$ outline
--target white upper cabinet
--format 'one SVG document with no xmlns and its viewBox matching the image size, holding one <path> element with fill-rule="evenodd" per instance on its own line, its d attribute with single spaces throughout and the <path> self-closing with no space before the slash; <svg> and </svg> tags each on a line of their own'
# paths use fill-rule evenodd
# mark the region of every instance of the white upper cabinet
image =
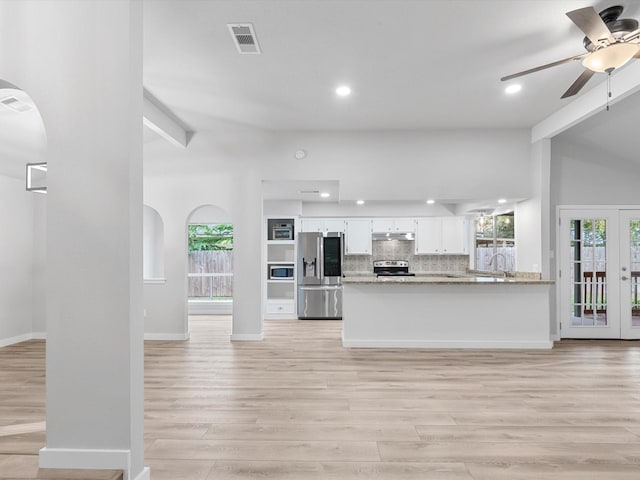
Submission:
<svg viewBox="0 0 640 480">
<path fill-rule="evenodd" d="M 411 218 L 402 218 L 392 219 L 376 218 L 372 220 L 372 232 L 375 233 L 409 233 L 407 232 L 415 233 L 415 219 Z"/>
<path fill-rule="evenodd" d="M 469 254 L 468 243 L 468 221 L 463 217 L 450 217 L 448 218 L 443 218 L 441 230 L 442 234 L 442 243 L 443 253 L 448 254 Z"/>
<path fill-rule="evenodd" d="M 412 218 L 403 218 L 401 219 L 395 219 L 394 223 L 395 233 L 415 233 L 416 229 L 416 220 Z"/>
<path fill-rule="evenodd" d="M 417 224 L 415 244 L 415 254 L 468 254 L 468 221 L 463 217 L 433 217 L 431 218 L 423 218 L 417 220 Z"/>
<path fill-rule="evenodd" d="M 301 232 L 338 232 L 345 233 L 345 223 L 344 219 L 303 218 L 301 221 Z"/>
<path fill-rule="evenodd" d="M 442 224 L 439 218 L 434 217 L 432 218 L 422 218 L 417 220 L 416 236 L 415 241 L 415 254 L 441 254 L 441 238 Z"/>
<path fill-rule="evenodd" d="M 345 255 L 352 255 L 356 254 L 367 255 L 372 255 L 371 219 L 347 219 L 345 222 Z"/>
</svg>

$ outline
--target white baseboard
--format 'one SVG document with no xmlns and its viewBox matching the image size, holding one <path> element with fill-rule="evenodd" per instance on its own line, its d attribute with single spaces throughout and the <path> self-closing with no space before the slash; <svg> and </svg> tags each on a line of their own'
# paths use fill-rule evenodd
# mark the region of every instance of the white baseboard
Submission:
<svg viewBox="0 0 640 480">
<path fill-rule="evenodd" d="M 365 340 L 343 340 L 342 343 L 344 348 L 414 348 L 437 349 L 456 349 L 460 348 L 483 349 L 550 349 L 554 346 L 552 341 L 418 341 L 409 340 L 405 341 Z"/>
<path fill-rule="evenodd" d="M 34 338 L 32 333 L 28 333 L 20 335 L 3 339 L 0 339 L 0 347 L 3 347 L 19 343 L 26 341 L 31 340 Z"/>
<path fill-rule="evenodd" d="M 264 335 L 265 334 L 262 333 L 258 334 L 232 334 L 230 338 L 232 342 L 233 341 L 261 341 L 264 339 Z"/>
<path fill-rule="evenodd" d="M 124 474 L 124 480 L 150 480 L 150 471 L 149 467 L 145 467 L 135 478 L 131 478 L 130 473 L 131 466 L 130 463 L 131 454 L 130 450 L 77 449 L 49 448 L 45 447 L 40 450 L 39 463 L 39 468 L 64 469 L 116 470 L 122 470 Z"/>
<path fill-rule="evenodd" d="M 39 459 L 39 468 L 68 469 L 88 469 L 111 470 L 120 470 L 128 472 L 130 468 L 130 450 L 83 449 L 50 448 L 45 447 L 40 450 Z"/>
<path fill-rule="evenodd" d="M 150 468 L 148 467 L 144 467 L 142 471 L 135 478 L 130 480 L 149 480 L 151 479 L 150 472 Z"/>
<path fill-rule="evenodd" d="M 144 333 L 144 340 L 169 341 L 187 341 L 190 337 L 189 331 L 185 333 Z"/>
<path fill-rule="evenodd" d="M 46 332 L 33 332 L 32 335 L 32 339 L 45 340 L 46 340 Z"/>
</svg>

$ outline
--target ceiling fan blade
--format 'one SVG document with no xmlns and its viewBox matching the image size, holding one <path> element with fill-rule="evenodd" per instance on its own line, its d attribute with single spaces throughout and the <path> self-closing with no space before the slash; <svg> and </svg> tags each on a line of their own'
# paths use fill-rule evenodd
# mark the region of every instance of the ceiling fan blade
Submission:
<svg viewBox="0 0 640 480">
<path fill-rule="evenodd" d="M 590 6 L 565 13 L 585 34 L 594 45 L 600 45 L 601 40 L 607 40 L 609 45 L 615 43 L 615 40 L 609 29 L 594 8 Z"/>
<path fill-rule="evenodd" d="M 553 67 L 559 65 L 571 62 L 571 61 L 578 60 L 583 58 L 589 54 L 589 52 L 570 57 L 547 64 L 529 69 L 527 70 L 503 77 L 499 80 L 506 81 L 532 73 Z"/>
<path fill-rule="evenodd" d="M 594 71 L 585 68 L 583 72 L 569 88 L 561 97 L 563 99 L 575 95 L 579 92 L 595 73 Z"/>
</svg>

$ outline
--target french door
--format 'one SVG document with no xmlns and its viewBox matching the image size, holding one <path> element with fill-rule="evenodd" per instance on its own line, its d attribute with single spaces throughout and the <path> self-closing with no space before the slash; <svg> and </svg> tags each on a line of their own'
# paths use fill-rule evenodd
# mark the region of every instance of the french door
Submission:
<svg viewBox="0 0 640 480">
<path fill-rule="evenodd" d="M 620 256 L 621 260 L 620 273 L 621 319 L 621 338 L 628 339 L 640 339 L 640 210 L 621 210 L 620 215 L 621 238 L 620 243 Z"/>
<path fill-rule="evenodd" d="M 560 210 L 560 268 L 558 280 L 560 284 L 560 332 L 562 338 L 603 338 L 622 339 L 640 338 L 640 290 L 638 282 L 640 278 L 640 210 L 626 210 L 612 209 L 586 210 Z"/>
</svg>

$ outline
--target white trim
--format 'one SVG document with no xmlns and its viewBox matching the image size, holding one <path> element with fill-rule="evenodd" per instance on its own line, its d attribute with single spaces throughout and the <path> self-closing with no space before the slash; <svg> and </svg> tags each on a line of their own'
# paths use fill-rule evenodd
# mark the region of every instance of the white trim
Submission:
<svg viewBox="0 0 640 480">
<path fill-rule="evenodd" d="M 431 341 L 409 340 L 405 341 L 397 340 L 354 340 L 348 341 L 342 340 L 343 347 L 348 348 L 419 348 L 442 349 L 464 348 L 485 349 L 550 349 L 554 346 L 552 341 L 520 341 L 516 340 L 510 341 Z"/>
<path fill-rule="evenodd" d="M 143 124 L 150 129 L 174 145 L 180 147 L 186 148 L 193 133 L 188 131 L 181 122 L 170 109 L 151 94 L 143 87 Z"/>
<path fill-rule="evenodd" d="M 0 347 L 3 347 L 19 343 L 33 339 L 33 334 L 31 333 L 28 333 L 20 335 L 3 339 L 0 339 Z"/>
<path fill-rule="evenodd" d="M 46 340 L 46 336 L 47 336 L 46 332 L 33 332 L 31 335 L 33 340 Z"/>
<path fill-rule="evenodd" d="M 597 86 L 584 93 L 559 110 L 553 113 L 537 124 L 532 127 L 532 144 L 544 138 L 551 138 L 597 113 L 603 110 L 606 102 L 604 81 Z M 640 90 L 640 62 L 632 62 L 622 70 L 615 72 L 612 77 L 613 89 L 609 104 L 611 105 L 631 95 Z M 606 78 L 600 75 L 600 79 Z"/>
<path fill-rule="evenodd" d="M 150 468 L 148 467 L 144 467 L 142 471 L 132 480 L 149 480 L 151 479 L 150 472 Z"/>
<path fill-rule="evenodd" d="M 166 284 L 166 278 L 145 278 L 144 280 L 144 284 L 147 285 L 159 285 Z"/>
<path fill-rule="evenodd" d="M 184 341 L 189 340 L 190 336 L 189 332 L 184 333 L 144 333 L 144 340 L 165 341 Z"/>
<path fill-rule="evenodd" d="M 230 338 L 232 342 L 233 341 L 261 341 L 264 339 L 264 335 L 265 334 L 262 333 L 258 334 L 232 334 Z"/>
<path fill-rule="evenodd" d="M 116 470 L 124 470 L 126 479 L 130 466 L 130 450 L 83 449 L 51 448 L 45 447 L 39 451 L 39 468 L 70 469 L 93 469 Z"/>
</svg>

